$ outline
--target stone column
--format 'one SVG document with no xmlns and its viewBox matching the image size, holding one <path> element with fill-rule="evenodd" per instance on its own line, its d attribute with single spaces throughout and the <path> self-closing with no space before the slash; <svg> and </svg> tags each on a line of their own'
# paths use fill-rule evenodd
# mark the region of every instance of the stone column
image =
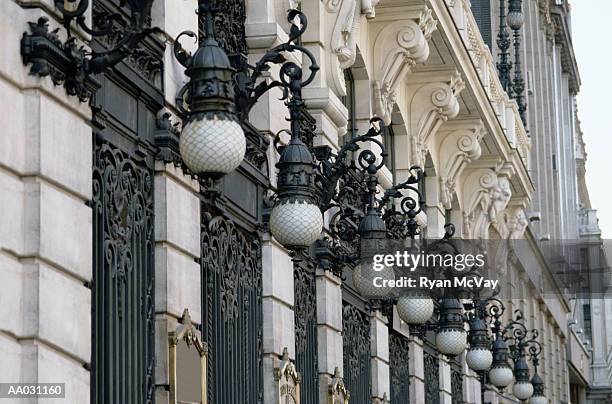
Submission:
<svg viewBox="0 0 612 404">
<path fill-rule="evenodd" d="M 448 359 L 445 355 L 439 354 L 438 363 L 439 361 L 439 376 L 440 398 L 440 404 L 452 404 L 452 396 L 451 373 L 451 367 Z"/>
<path fill-rule="evenodd" d="M 379 311 L 376 311 L 374 316 L 371 317 L 371 344 L 372 366 L 372 393 L 373 399 L 378 399 L 382 400 L 385 396 L 390 398 L 390 379 L 389 356 L 389 331 L 386 321 Z"/>
<path fill-rule="evenodd" d="M 29 75 L 29 68 L 23 65 L 20 52 L 20 41 L 23 33 L 28 30 L 28 21 L 35 21 L 44 16 L 49 18 L 50 30 L 58 27 L 59 23 L 41 8 L 23 8 L 15 1 L 1 1 L 0 6 L 0 33 L 4 43 L 0 52 L 0 92 L 5 100 L 0 120 L 3 129 L 0 138 L 0 198 L 2 202 L 0 212 L 0 285 L 0 381 L 21 383 L 66 383 L 64 402 L 85 403 L 90 401 L 91 320 L 92 243 L 92 210 L 86 203 L 92 199 L 92 131 L 89 125 L 91 111 L 88 105 L 68 96 L 63 88 L 54 86 L 50 78 Z M 27 403 L 39 403 L 38 399 L 31 399 Z"/>
<path fill-rule="evenodd" d="M 264 403 L 277 403 L 278 389 L 274 376 L 274 369 L 279 366 L 283 350 L 287 348 L 290 359 L 295 360 L 295 321 L 293 308 L 294 300 L 294 289 L 293 264 L 286 252 L 275 240 L 268 239 L 263 244 L 262 249 L 263 321 L 263 351 Z"/>
<path fill-rule="evenodd" d="M 202 323 L 201 269 L 197 261 L 201 255 L 200 236 L 201 230 L 199 190 L 199 183 L 171 164 L 165 164 L 158 161 L 155 168 L 155 280 L 156 340 L 156 399 L 158 404 L 169 403 L 168 389 L 169 377 L 168 356 L 169 352 L 168 339 L 168 332 L 175 330 L 184 310 L 188 309 L 194 326 Z"/>
<path fill-rule="evenodd" d="M 463 354 L 461 360 L 461 364 L 463 376 L 463 399 L 464 403 L 469 404 L 481 404 L 481 395 L 480 382 L 479 377 L 477 373 L 470 369 L 465 360 L 465 354 Z"/>
<path fill-rule="evenodd" d="M 410 362 L 409 366 L 410 388 L 410 402 L 415 403 L 423 403 L 425 399 L 424 370 L 423 341 L 419 338 L 414 336 L 410 336 L 409 341 L 409 350 L 410 354 L 409 358 Z"/>
<path fill-rule="evenodd" d="M 318 351 L 318 364 L 320 388 L 319 403 L 326 403 L 328 399 L 328 388 L 334 376 L 335 370 L 337 367 L 343 376 L 343 352 L 342 329 L 342 297 L 341 280 L 330 272 L 317 269 L 316 289 L 317 297 Z"/>
</svg>

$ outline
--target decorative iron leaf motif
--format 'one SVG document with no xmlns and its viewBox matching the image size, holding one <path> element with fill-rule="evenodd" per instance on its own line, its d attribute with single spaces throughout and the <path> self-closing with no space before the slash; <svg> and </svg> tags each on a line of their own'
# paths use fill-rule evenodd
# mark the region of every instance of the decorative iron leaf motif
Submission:
<svg viewBox="0 0 612 404">
<path fill-rule="evenodd" d="M 201 259 L 203 300 L 203 335 L 209 347 L 208 386 L 208 401 L 216 403 L 263 403 L 262 330 L 262 278 L 261 245 L 257 237 L 243 230 L 230 220 L 221 216 L 211 217 L 207 205 L 203 204 L 202 209 Z"/>
<path fill-rule="evenodd" d="M 302 382 L 301 387 L 301 402 L 315 404 L 319 403 L 318 366 L 318 351 L 316 298 L 316 279 L 314 266 L 304 261 L 294 262 L 294 284 L 295 302 L 294 306 L 295 322 L 296 366 L 300 373 Z"/>
<path fill-rule="evenodd" d="M 439 378 L 439 365 L 437 357 L 434 354 L 424 351 L 424 365 L 425 399 L 426 404 L 440 404 Z"/>
<path fill-rule="evenodd" d="M 390 365 L 391 387 L 391 402 L 394 403 L 408 404 L 410 399 L 409 386 L 409 340 L 402 335 L 394 331 L 390 331 L 389 336 L 389 351 Z"/>
<path fill-rule="evenodd" d="M 344 380 L 347 388 L 351 394 L 350 400 L 351 404 L 370 404 L 372 399 L 371 390 L 371 361 L 370 338 L 370 323 L 368 314 L 360 311 L 354 306 L 345 302 L 343 304 L 343 328 Z"/>
<path fill-rule="evenodd" d="M 452 404 L 464 404 L 463 397 L 463 376 L 461 370 L 455 366 L 451 366 L 451 384 L 452 400 Z"/>
<path fill-rule="evenodd" d="M 244 0 L 215 0 L 214 5 L 216 9 L 215 16 L 215 38 L 223 49 L 231 56 L 239 54 L 248 54 L 246 39 L 245 27 L 246 15 L 246 8 Z M 200 16 L 199 23 L 199 35 L 201 40 L 205 37 L 204 26 L 205 20 L 205 16 Z"/>
<path fill-rule="evenodd" d="M 154 239 L 153 184 L 151 171 L 132 159 L 125 153 L 106 142 L 96 142 L 94 155 L 92 211 L 94 220 L 93 341 L 93 382 L 92 403 L 119 402 L 129 404 L 153 403 L 154 395 L 155 322 L 154 317 Z M 129 358 L 129 364 L 118 358 Z"/>
<path fill-rule="evenodd" d="M 133 48 L 124 60 L 124 62 L 157 87 L 161 86 L 161 74 L 163 65 L 162 58 L 162 54 L 149 49 L 144 43 L 139 43 L 137 47 Z M 110 49 L 115 48 L 124 38 L 126 34 L 127 21 L 116 21 L 108 30 L 108 35 L 98 37 L 101 43 L 106 47 Z M 92 16 L 93 28 L 96 30 L 105 30 L 105 24 L 107 16 L 117 12 L 118 10 L 109 10 L 110 4 L 103 5 L 102 1 L 94 1 L 92 8 Z M 150 12 L 145 19 L 145 26 L 151 26 Z M 119 5 L 124 7 L 124 4 Z"/>
<path fill-rule="evenodd" d="M 246 121 L 243 125 L 247 142 L 247 147 L 245 155 L 245 159 L 256 167 L 261 172 L 267 175 L 268 173 L 268 168 L 267 151 L 270 143 L 267 137 Z"/>
</svg>

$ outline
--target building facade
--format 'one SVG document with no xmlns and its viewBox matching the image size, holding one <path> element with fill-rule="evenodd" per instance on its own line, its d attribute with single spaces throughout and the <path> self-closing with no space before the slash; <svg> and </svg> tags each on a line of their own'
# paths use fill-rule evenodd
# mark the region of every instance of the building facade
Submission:
<svg viewBox="0 0 612 404">
<path fill-rule="evenodd" d="M 468 368 L 464 355 L 452 358 L 438 352 L 430 336 L 415 335 L 400 319 L 396 308 L 376 310 L 356 290 L 349 276 L 291 255 L 269 232 L 270 195 L 277 188 L 278 135 L 288 128 L 286 103 L 279 88 L 262 95 L 243 125 L 247 141 L 246 156 L 240 167 L 215 186 L 188 172 L 178 151 L 182 112 L 176 96 L 188 79 L 172 48 L 178 35 L 187 29 L 204 36 L 197 0 L 154 0 L 146 25 L 159 28 L 116 66 L 93 75 L 88 87 L 66 93 L 60 71 L 24 58 L 24 33 L 40 30 L 51 34 L 62 25 L 56 2 L 49 0 L 6 0 L 0 3 L 2 124 L 0 150 L 0 382 L 65 383 L 66 403 L 170 403 L 176 401 L 176 345 L 184 335 L 199 335 L 207 348 L 202 350 L 205 388 L 197 381 L 198 365 L 178 377 L 204 389 L 209 404 L 280 403 L 291 395 L 304 404 L 338 403 L 348 390 L 350 403 L 518 403 L 511 391 L 481 386 L 480 376 Z M 300 119 L 313 144 L 337 150 L 348 140 L 369 130 L 371 117 L 379 117 L 391 130 L 382 140 L 391 157 L 377 175 L 382 189 L 408 179 L 415 164 L 425 169 L 426 210 L 418 219 L 427 238 L 442 238 L 448 220 L 455 225 L 458 238 L 499 240 L 495 269 L 507 294 L 505 321 L 519 308 L 529 329 L 537 329 L 543 349 L 539 367 L 549 403 L 584 403 L 589 391 L 610 389 L 608 312 L 606 301 L 569 295 L 556 276 L 545 245 L 549 240 L 579 240 L 590 246 L 591 266 L 607 268 L 584 180 L 584 147 L 577 119 L 575 97 L 581 84 L 571 46 L 569 7 L 566 1 L 523 0 L 524 23 L 517 48 L 525 84 L 523 99 L 508 90 L 498 72 L 499 1 L 459 0 L 217 0 L 216 37 L 237 70 L 256 63 L 271 47 L 286 42 L 291 32 L 286 9 L 299 8 L 309 19 L 300 43 L 313 54 L 321 68 L 313 81 L 301 91 L 308 111 Z M 105 15 L 128 15 L 120 0 L 93 0 L 84 20 L 105 31 Z M 121 30 L 100 38 L 74 23 L 75 40 L 98 52 L 121 43 Z M 279 80 L 279 68 L 272 68 L 261 80 Z M 180 44 L 193 53 L 199 43 L 182 38 Z M 298 65 L 307 63 L 300 55 L 285 56 Z M 589 344 L 579 331 L 588 330 Z"/>
</svg>

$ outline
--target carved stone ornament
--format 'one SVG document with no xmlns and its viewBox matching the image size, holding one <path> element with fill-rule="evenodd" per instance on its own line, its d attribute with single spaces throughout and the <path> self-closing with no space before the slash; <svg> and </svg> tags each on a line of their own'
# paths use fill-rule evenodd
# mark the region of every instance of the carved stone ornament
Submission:
<svg viewBox="0 0 612 404">
<path fill-rule="evenodd" d="M 349 404 L 350 393 L 345 386 L 344 382 L 340 374 L 339 368 L 337 366 L 334 371 L 334 375 L 331 381 L 329 388 L 329 397 L 328 404 Z"/>
<path fill-rule="evenodd" d="M 479 238 L 488 238 L 488 233 L 491 199 L 492 189 L 498 185 L 498 180 L 497 175 L 493 169 L 485 168 L 487 169 L 477 169 L 469 173 L 465 178 L 464 183 L 462 207 L 463 211 L 463 234 L 464 238 L 474 239 Z"/>
<path fill-rule="evenodd" d="M 300 389 L 301 377 L 294 364 L 289 357 L 288 349 L 285 347 L 282 355 L 280 367 L 274 369 L 274 376 L 275 380 L 278 384 L 278 399 L 277 404 L 300 404 Z"/>
<path fill-rule="evenodd" d="M 490 225 L 494 225 L 502 237 L 506 239 L 507 233 L 504 218 L 504 212 L 512 196 L 509 176 L 505 174 L 497 174 L 495 170 L 491 169 L 476 169 L 466 176 L 464 190 L 463 190 L 464 234 L 464 238 L 488 238 L 489 230 Z"/>
<path fill-rule="evenodd" d="M 508 230 L 508 235 L 510 239 L 519 239 L 523 237 L 525 231 L 528 224 L 528 220 L 525 213 L 524 209 L 522 207 L 518 207 L 510 207 L 506 209 L 506 223 Z"/>
<path fill-rule="evenodd" d="M 456 117 L 460 111 L 459 96 L 466 86 L 459 71 L 454 71 L 444 79 L 423 84 L 413 84 L 408 87 L 408 94 L 410 113 L 409 123 L 411 138 L 412 161 L 417 165 L 424 166 L 426 154 L 430 144 L 439 128 L 449 119 Z"/>
<path fill-rule="evenodd" d="M 351 67 L 355 62 L 357 55 L 357 43 L 359 36 L 361 17 L 362 14 L 369 18 L 374 18 L 375 14 L 375 8 L 380 0 L 325 0 L 326 10 L 333 15 L 335 15 L 335 21 L 331 29 L 329 40 L 335 57 L 330 58 L 330 81 L 334 86 L 338 94 L 344 94 L 346 90 L 345 88 L 343 70 Z"/>
<path fill-rule="evenodd" d="M 205 342 L 202 342 L 198 332 L 192 323 L 188 309 L 185 309 L 182 317 L 175 331 L 170 331 L 168 335 L 169 349 L 169 385 L 170 404 L 178 404 L 191 401 L 206 404 L 207 402 L 207 368 L 208 346 Z M 191 372 L 193 371 L 200 373 L 196 376 L 200 381 L 200 388 L 194 392 L 192 383 L 186 383 L 178 377 L 183 376 L 184 372 Z M 187 384 L 191 388 L 189 392 L 182 391 L 181 387 Z M 184 378 L 192 380 L 194 375 L 190 375 Z M 199 367 L 199 369 L 194 369 L 194 367 Z M 188 352 L 192 349 L 192 353 Z M 193 355 L 197 355 L 194 359 Z"/>
<path fill-rule="evenodd" d="M 484 134 L 484 126 L 480 120 L 466 122 L 465 124 L 459 123 L 453 126 L 453 129 L 446 131 L 441 131 L 442 139 L 440 143 L 439 161 L 440 169 L 440 188 L 441 194 L 440 198 L 443 205 L 446 209 L 452 209 L 453 195 L 455 191 L 455 186 L 467 164 L 479 158 L 482 152 L 480 142 Z"/>
<path fill-rule="evenodd" d="M 373 106 L 375 115 L 383 119 L 386 124 L 390 124 L 391 116 L 396 100 L 398 86 L 415 64 L 425 62 L 429 55 L 429 48 L 428 41 L 436 27 L 437 21 L 433 19 L 430 9 L 424 9 L 418 19 L 408 19 L 386 23 L 377 35 L 373 48 L 374 71 L 373 90 Z"/>
</svg>

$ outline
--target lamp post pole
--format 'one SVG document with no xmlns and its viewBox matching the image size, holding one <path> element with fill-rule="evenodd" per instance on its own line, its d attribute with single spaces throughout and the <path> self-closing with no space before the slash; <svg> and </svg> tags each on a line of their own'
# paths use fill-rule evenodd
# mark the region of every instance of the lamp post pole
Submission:
<svg viewBox="0 0 612 404">
<path fill-rule="evenodd" d="M 524 124 L 526 124 L 526 119 L 525 115 L 526 109 L 526 105 L 524 96 L 525 86 L 525 82 L 521 66 L 521 31 L 524 21 L 524 16 L 522 10 L 522 0 L 510 0 L 508 18 L 508 24 L 513 31 L 513 42 L 515 54 L 514 57 L 514 65 L 515 69 L 514 74 L 514 80 L 512 84 L 512 91 L 514 98 L 518 105 L 519 113 Z"/>
<path fill-rule="evenodd" d="M 499 58 L 497 65 L 498 72 L 501 84 L 505 91 L 509 94 L 511 93 L 512 81 L 510 74 L 512 69 L 512 63 L 509 59 L 509 53 L 508 51 L 511 45 L 510 36 L 507 29 L 506 14 L 506 0 L 500 0 L 499 28 L 497 40 L 497 44 L 500 51 Z"/>
</svg>

